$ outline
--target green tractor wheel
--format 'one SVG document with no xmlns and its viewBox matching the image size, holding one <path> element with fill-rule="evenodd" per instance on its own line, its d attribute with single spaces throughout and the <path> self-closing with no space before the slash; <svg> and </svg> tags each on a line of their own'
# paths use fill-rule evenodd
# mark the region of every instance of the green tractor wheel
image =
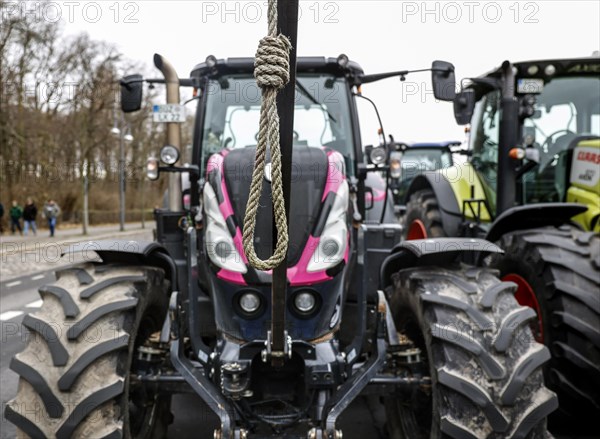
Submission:
<svg viewBox="0 0 600 439">
<path fill-rule="evenodd" d="M 515 295 L 520 304 L 535 308 L 537 316 L 533 328 L 536 338 L 550 349 L 553 357 L 545 368 L 546 382 L 559 396 L 560 408 L 556 418 L 557 426 L 567 425 L 570 433 L 578 428 L 584 431 L 597 431 L 596 421 L 600 414 L 600 235 L 592 232 L 583 232 L 571 226 L 566 225 L 559 228 L 550 227 L 513 232 L 503 236 L 499 243 L 506 253 L 492 256 L 489 262 L 490 266 L 499 269 L 503 280 L 513 281 L 517 285 Z"/>
</svg>

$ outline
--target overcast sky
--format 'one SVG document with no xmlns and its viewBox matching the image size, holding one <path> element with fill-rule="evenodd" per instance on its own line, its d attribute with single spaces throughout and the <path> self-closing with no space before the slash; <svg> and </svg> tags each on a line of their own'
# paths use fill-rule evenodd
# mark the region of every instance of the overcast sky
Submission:
<svg viewBox="0 0 600 439">
<path fill-rule="evenodd" d="M 506 59 L 517 61 L 532 59 L 588 56 L 600 48 L 600 1 L 459 1 L 455 2 L 421 1 L 309 1 L 301 1 L 298 49 L 299 55 L 318 55 L 335 57 L 342 52 L 362 65 L 366 73 L 429 67 L 433 59 L 442 59 L 454 63 L 458 77 L 476 76 L 493 68 Z M 266 34 L 266 1 L 86 1 L 54 2 L 55 9 L 44 11 L 47 17 L 60 13 L 68 33 L 87 31 L 93 38 L 114 42 L 126 57 L 152 65 L 153 53 L 160 53 L 172 62 L 182 78 L 187 76 L 194 65 L 213 53 L 218 58 L 254 55 L 259 39 Z M 451 104 L 435 101 L 431 94 L 430 73 L 408 76 L 406 82 L 390 79 L 363 87 L 363 93 L 378 103 L 386 131 L 405 141 L 463 139 L 463 130 L 454 123 Z M 371 123 L 372 112 L 366 112 L 364 119 Z"/>
</svg>

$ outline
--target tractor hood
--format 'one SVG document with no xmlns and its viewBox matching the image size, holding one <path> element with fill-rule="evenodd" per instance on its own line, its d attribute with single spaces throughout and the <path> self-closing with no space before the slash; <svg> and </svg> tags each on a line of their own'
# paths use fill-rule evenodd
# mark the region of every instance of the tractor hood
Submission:
<svg viewBox="0 0 600 439">
<path fill-rule="evenodd" d="M 327 149 L 297 145 L 294 149 L 292 167 L 291 201 L 289 223 L 288 278 L 291 285 L 308 285 L 332 279 L 331 269 L 347 262 L 349 249 L 347 215 L 349 203 L 343 157 L 338 152 Z M 246 285 L 270 283 L 270 272 L 262 272 L 252 269 L 244 255 L 242 240 L 242 231 L 251 182 L 255 151 L 253 146 L 230 150 L 225 150 L 210 157 L 207 172 L 207 186 L 204 190 L 204 202 L 207 220 L 206 231 L 206 243 L 208 254 L 217 267 L 217 278 L 239 285 Z M 267 164 L 256 222 L 254 245 L 258 257 L 264 260 L 272 254 L 274 226 L 271 196 L 270 161 L 267 156 Z M 322 248 L 326 244 L 330 246 Z"/>
</svg>

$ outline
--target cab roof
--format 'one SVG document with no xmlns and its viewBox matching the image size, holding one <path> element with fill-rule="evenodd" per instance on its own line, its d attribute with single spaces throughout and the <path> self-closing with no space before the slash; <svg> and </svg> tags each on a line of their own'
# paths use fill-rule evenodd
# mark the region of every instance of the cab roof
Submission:
<svg viewBox="0 0 600 439">
<path fill-rule="evenodd" d="M 560 76 L 567 76 L 587 74 L 592 75 L 600 75 L 600 57 L 596 56 L 562 59 L 552 59 L 514 62 L 513 65 L 517 70 L 516 77 L 525 77 L 549 79 Z M 495 77 L 499 78 L 503 75 L 501 66 L 482 76 L 485 77 Z M 555 73 L 551 75 L 546 74 L 545 69 L 551 65 L 555 67 Z"/>
<path fill-rule="evenodd" d="M 580 76 L 600 76 L 600 57 L 594 55 L 590 57 L 586 57 L 562 59 L 555 59 L 537 60 L 517 62 L 511 63 L 516 70 L 515 78 L 533 78 L 542 79 L 546 83 L 557 77 Z M 482 95 L 495 88 L 495 83 L 502 78 L 504 67 L 500 66 L 489 72 L 478 77 L 481 82 L 474 80 L 466 87 L 476 90 L 477 100 Z M 546 68 L 551 65 L 554 67 L 554 73 L 550 74 L 546 73 Z"/>
<path fill-rule="evenodd" d="M 359 64 L 353 61 L 348 61 L 347 65 L 343 66 L 339 64 L 337 58 L 313 57 L 297 57 L 297 73 L 325 73 L 340 77 L 344 76 L 357 79 L 364 75 L 364 71 Z M 206 62 L 201 63 L 195 66 L 191 73 L 191 77 L 204 78 L 217 78 L 225 75 L 238 74 L 252 74 L 254 70 L 254 58 L 250 57 L 245 57 L 241 58 L 237 58 L 217 59 L 215 67 L 209 67 Z"/>
</svg>

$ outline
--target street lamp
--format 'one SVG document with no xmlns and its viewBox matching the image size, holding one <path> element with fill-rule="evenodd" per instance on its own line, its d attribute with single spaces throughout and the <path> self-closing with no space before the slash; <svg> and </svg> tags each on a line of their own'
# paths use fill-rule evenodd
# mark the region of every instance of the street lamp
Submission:
<svg viewBox="0 0 600 439">
<path fill-rule="evenodd" d="M 125 217 L 125 156 L 124 143 L 130 143 L 133 141 L 133 137 L 130 132 L 129 127 L 125 125 L 125 121 L 121 115 L 120 125 L 121 125 L 120 129 L 117 125 L 117 120 L 115 116 L 114 125 L 110 132 L 113 137 L 119 139 L 119 166 L 118 170 L 119 178 L 119 213 L 120 231 L 124 231 Z M 125 130 L 123 128 L 126 126 L 126 133 L 123 134 Z"/>
</svg>

